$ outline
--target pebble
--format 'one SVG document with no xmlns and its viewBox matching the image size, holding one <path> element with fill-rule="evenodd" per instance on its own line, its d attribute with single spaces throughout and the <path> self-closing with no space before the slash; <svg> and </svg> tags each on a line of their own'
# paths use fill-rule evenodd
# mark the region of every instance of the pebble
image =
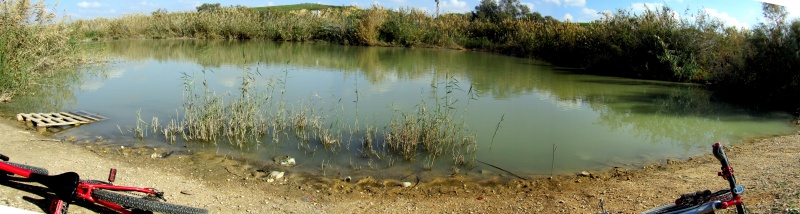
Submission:
<svg viewBox="0 0 800 214">
<path fill-rule="evenodd" d="M 180 193 L 187 195 L 193 195 L 194 193 L 192 191 L 186 190 L 182 190 Z"/>
</svg>

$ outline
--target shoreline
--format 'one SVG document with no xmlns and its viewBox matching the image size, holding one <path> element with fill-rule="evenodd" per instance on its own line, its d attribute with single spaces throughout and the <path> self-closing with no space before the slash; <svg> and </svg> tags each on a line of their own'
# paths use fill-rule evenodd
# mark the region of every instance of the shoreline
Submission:
<svg viewBox="0 0 800 214">
<path fill-rule="evenodd" d="M 612 213 L 636 213 L 671 202 L 681 194 L 707 189 L 715 190 L 725 188 L 727 183 L 715 175 L 720 168 L 718 161 L 709 153 L 684 160 L 670 160 L 665 163 L 650 163 L 638 169 L 617 168 L 586 176 L 572 175 L 544 176 L 525 181 L 503 174 L 480 180 L 462 176 L 425 178 L 409 187 L 402 187 L 403 178 L 378 180 L 369 176 L 353 176 L 351 183 L 333 176 L 312 176 L 290 173 L 275 182 L 267 182 L 266 174 L 257 167 L 223 157 L 175 154 L 167 158 L 151 158 L 148 154 L 124 153 L 114 149 L 75 145 L 44 137 L 9 120 L 2 120 L 0 124 L 4 137 L 0 137 L 0 152 L 10 157 L 11 161 L 47 168 L 54 174 L 73 170 L 87 178 L 104 178 L 109 168 L 113 167 L 119 170 L 117 183 L 121 185 L 151 186 L 165 192 L 168 202 L 208 209 L 212 213 L 254 213 L 277 212 L 356 213 L 372 212 L 393 213 L 449 212 L 510 213 L 600 213 L 599 199 L 604 199 L 606 210 Z M 724 145 L 740 184 L 746 188 L 743 198 L 745 205 L 755 213 L 800 213 L 800 170 L 796 170 L 800 160 L 800 134 L 750 139 L 734 145 Z M 15 207 L 40 212 L 44 212 L 37 205 L 23 199 L 23 195 L 39 199 L 41 196 L 0 184 L 0 205 Z M 94 211 L 73 205 L 70 213 L 94 213 Z M 180 194 L 188 190 L 192 195 Z"/>
</svg>

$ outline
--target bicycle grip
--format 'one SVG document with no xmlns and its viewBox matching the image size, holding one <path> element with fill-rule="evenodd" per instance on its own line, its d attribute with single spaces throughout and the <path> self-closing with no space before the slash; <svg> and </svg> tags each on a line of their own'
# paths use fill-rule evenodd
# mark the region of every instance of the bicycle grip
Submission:
<svg viewBox="0 0 800 214">
<path fill-rule="evenodd" d="M 10 158 L 9 157 L 2 154 L 0 154 L 0 160 L 5 161 L 9 161 Z"/>
<path fill-rule="evenodd" d="M 713 144 L 712 149 L 713 154 L 720 162 L 723 168 L 727 168 L 729 165 L 728 159 L 726 155 L 720 142 L 716 142 L 718 143 Z"/>
</svg>

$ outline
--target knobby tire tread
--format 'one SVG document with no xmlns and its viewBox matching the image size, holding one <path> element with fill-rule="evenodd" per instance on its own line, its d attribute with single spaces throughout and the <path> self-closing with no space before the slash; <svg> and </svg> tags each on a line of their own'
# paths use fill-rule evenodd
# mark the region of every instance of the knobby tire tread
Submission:
<svg viewBox="0 0 800 214">
<path fill-rule="evenodd" d="M 49 175 L 49 171 L 46 169 L 38 167 L 23 164 L 11 162 L 4 162 L 4 163 L 17 167 L 32 171 L 34 173 L 45 175 Z"/>
<path fill-rule="evenodd" d="M 664 205 L 645 211 L 640 214 L 658 214 L 670 212 L 685 208 L 687 207 L 683 206 L 678 206 L 674 204 L 666 204 L 668 205 Z"/>
<path fill-rule="evenodd" d="M 172 204 L 156 201 L 149 200 L 128 195 L 126 195 L 105 190 L 93 190 L 91 194 L 93 198 L 100 200 L 107 201 L 121 205 L 124 207 L 136 208 L 149 211 L 174 214 L 205 214 L 209 212 L 204 209 Z"/>
</svg>

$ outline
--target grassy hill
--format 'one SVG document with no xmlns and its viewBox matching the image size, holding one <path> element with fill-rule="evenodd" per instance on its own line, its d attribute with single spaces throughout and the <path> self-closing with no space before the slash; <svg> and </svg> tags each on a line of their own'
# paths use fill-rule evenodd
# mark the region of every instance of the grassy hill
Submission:
<svg viewBox="0 0 800 214">
<path fill-rule="evenodd" d="M 328 5 L 313 3 L 300 3 L 302 4 L 283 5 L 275 6 L 257 7 L 253 7 L 253 9 L 260 11 L 272 10 L 287 11 L 300 10 L 304 9 L 309 10 L 320 10 L 330 8 L 343 9 L 351 6 L 338 6 Z"/>
</svg>

